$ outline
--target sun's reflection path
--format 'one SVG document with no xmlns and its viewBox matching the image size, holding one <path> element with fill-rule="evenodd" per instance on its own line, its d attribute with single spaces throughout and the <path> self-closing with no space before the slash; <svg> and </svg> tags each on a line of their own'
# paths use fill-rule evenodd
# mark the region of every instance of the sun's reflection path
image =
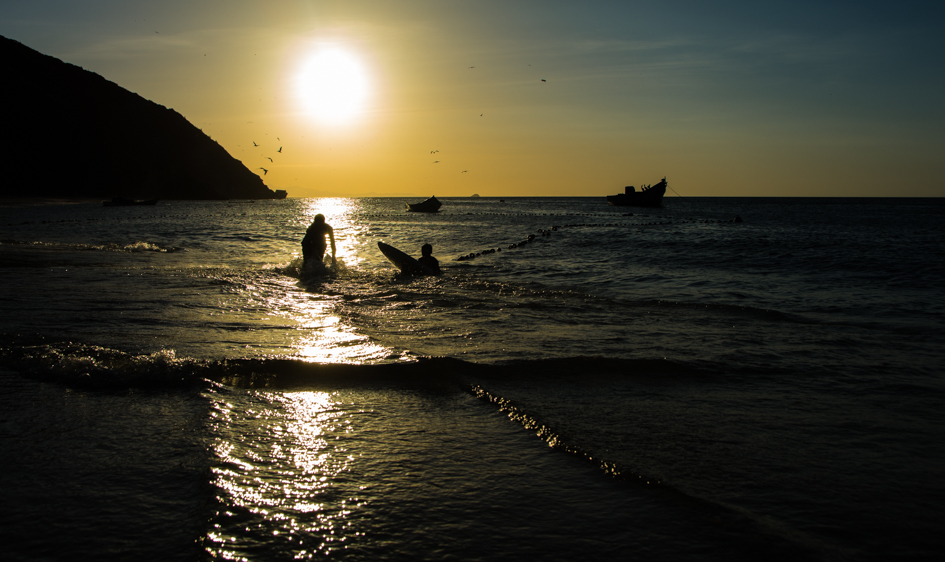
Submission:
<svg viewBox="0 0 945 562">
<path fill-rule="evenodd" d="M 355 269 L 359 268 L 364 259 L 357 250 L 358 241 L 364 239 L 363 234 L 366 227 L 355 218 L 360 207 L 357 200 L 344 198 L 315 198 L 308 200 L 308 205 L 303 208 L 299 220 L 306 228 L 311 224 L 316 214 L 325 215 L 326 223 L 333 227 L 336 244 L 336 257 L 344 262 L 348 268 Z"/>
<path fill-rule="evenodd" d="M 308 362 L 360 364 L 378 361 L 391 356 L 391 350 L 374 342 L 368 337 L 359 333 L 337 313 L 337 304 L 353 282 L 347 272 L 357 270 L 359 264 L 365 259 L 358 245 L 363 243 L 365 227 L 356 218 L 361 207 L 357 200 L 342 198 L 315 198 L 307 200 L 296 219 L 306 228 L 317 214 L 323 214 L 334 230 L 338 261 L 342 266 L 323 278 L 317 278 L 313 286 L 306 285 L 304 293 L 287 293 L 292 296 L 282 303 L 272 303 L 272 308 L 279 310 L 297 326 L 297 334 L 289 345 L 295 350 L 292 355 Z"/>
<path fill-rule="evenodd" d="M 312 298 L 304 302 L 298 303 L 293 315 L 299 326 L 300 337 L 296 343 L 298 357 L 306 361 L 318 363 L 336 363 L 361 364 L 376 361 L 392 354 L 390 349 L 374 342 L 366 336 L 355 332 L 351 326 L 343 322 L 335 309 L 336 302 L 332 299 Z"/>
<path fill-rule="evenodd" d="M 346 435 L 352 432 L 351 422 L 355 413 L 329 393 L 312 391 L 285 393 L 253 391 L 243 394 L 220 387 L 209 393 L 212 401 L 211 429 L 214 436 L 212 449 L 219 461 L 212 472 L 219 505 L 205 544 L 207 552 L 214 557 L 229 560 L 248 560 L 264 549 L 268 557 L 303 559 L 345 548 L 346 541 L 357 534 L 351 529 L 350 514 L 364 503 L 355 489 L 338 489 L 338 483 L 355 457 L 346 448 Z"/>
</svg>

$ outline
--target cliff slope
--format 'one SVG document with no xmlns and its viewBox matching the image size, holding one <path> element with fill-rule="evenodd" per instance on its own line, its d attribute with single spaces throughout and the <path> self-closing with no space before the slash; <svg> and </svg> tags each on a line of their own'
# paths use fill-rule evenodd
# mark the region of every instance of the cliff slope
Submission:
<svg viewBox="0 0 945 562">
<path fill-rule="evenodd" d="M 13 40 L 0 36 L 0 70 L 3 74 L 0 101 L 6 112 L 0 147 L 0 159 L 4 170 L 0 180 L 0 197 L 152 198 L 171 199 L 266 199 L 276 197 L 261 179 L 178 113 L 126 90 L 96 74 L 33 50 Z"/>
</svg>

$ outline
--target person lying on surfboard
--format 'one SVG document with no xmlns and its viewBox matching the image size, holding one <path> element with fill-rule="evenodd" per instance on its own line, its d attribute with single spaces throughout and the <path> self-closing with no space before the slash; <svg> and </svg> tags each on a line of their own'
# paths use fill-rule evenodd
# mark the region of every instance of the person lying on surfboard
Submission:
<svg viewBox="0 0 945 562">
<path fill-rule="evenodd" d="M 326 249 L 325 234 L 329 237 L 331 246 L 332 262 L 335 262 L 336 247 L 332 227 L 325 222 L 325 217 L 321 214 L 317 214 L 302 240 L 303 265 L 310 263 L 322 263 Z"/>
<path fill-rule="evenodd" d="M 421 248 L 421 253 L 422 255 L 417 261 L 430 269 L 437 275 L 441 273 L 437 259 L 432 256 L 432 244 L 426 243 Z"/>
</svg>

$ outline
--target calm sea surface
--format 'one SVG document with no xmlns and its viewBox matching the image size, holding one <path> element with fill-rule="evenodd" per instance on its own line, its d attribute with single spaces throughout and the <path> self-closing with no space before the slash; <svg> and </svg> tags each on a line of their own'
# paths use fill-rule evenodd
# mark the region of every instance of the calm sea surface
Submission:
<svg viewBox="0 0 945 562">
<path fill-rule="evenodd" d="M 945 199 L 678 198 L 674 196 L 659 209 L 615 208 L 598 198 L 448 198 L 436 215 L 405 213 L 403 199 L 297 199 L 251 202 L 160 202 L 154 207 L 105 208 L 99 204 L 0 206 L 0 533 L 5 559 L 162 559 L 281 560 L 474 559 L 839 560 L 934 559 L 945 549 L 941 514 L 945 496 Z M 300 269 L 300 240 L 316 212 L 335 228 L 339 263 L 331 268 Z M 441 277 L 411 278 L 398 275 L 376 247 L 382 240 L 418 257 L 421 244 L 431 243 L 445 273 Z"/>
</svg>

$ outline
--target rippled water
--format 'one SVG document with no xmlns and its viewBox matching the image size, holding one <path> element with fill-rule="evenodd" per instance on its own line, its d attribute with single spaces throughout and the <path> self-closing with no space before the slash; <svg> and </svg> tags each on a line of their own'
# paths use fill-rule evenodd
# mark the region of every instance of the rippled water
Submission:
<svg viewBox="0 0 945 562">
<path fill-rule="evenodd" d="M 929 558 L 943 547 L 937 531 L 937 507 L 945 499 L 942 413 L 945 204 L 938 199 L 670 199 L 658 210 L 609 207 L 597 198 L 447 199 L 437 215 L 405 213 L 400 199 L 322 199 L 257 202 L 162 202 L 154 207 L 108 208 L 89 204 L 0 207 L 0 377 L 3 381 L 2 468 L 12 478 L 3 493 L 2 536 L 24 560 L 69 549 L 103 559 L 155 555 L 249 560 L 297 558 L 610 558 L 628 553 L 663 559 L 804 559 Z M 339 264 L 318 274 L 299 270 L 299 242 L 313 214 L 321 212 L 336 229 Z M 377 249 L 379 239 L 416 255 L 429 241 L 446 274 L 435 279 L 398 276 Z"/>
</svg>

